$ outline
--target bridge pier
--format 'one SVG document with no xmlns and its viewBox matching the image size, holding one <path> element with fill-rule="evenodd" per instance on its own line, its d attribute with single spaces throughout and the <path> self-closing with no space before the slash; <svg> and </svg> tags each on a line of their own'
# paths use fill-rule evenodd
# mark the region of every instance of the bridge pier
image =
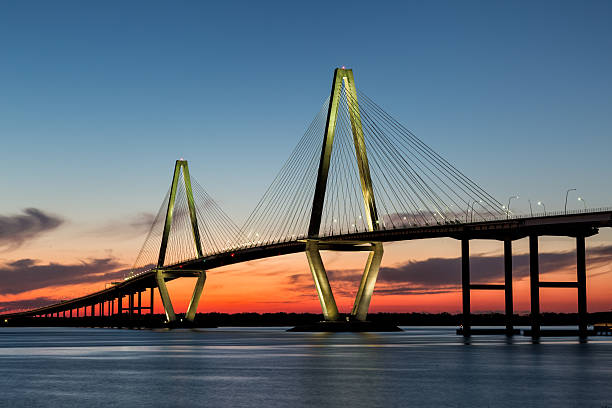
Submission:
<svg viewBox="0 0 612 408">
<path fill-rule="evenodd" d="M 512 242 L 509 238 L 504 241 L 504 282 L 505 306 L 506 328 L 506 335 L 512 335 L 514 331 L 513 322 L 513 291 L 512 268 Z"/>
<path fill-rule="evenodd" d="M 154 313 L 154 287 L 151 287 L 150 290 L 150 314 L 153 315 Z"/>
<path fill-rule="evenodd" d="M 462 293 L 462 305 L 463 335 L 467 337 L 471 335 L 470 302 L 470 274 L 469 251 L 469 239 L 465 238 L 461 240 L 461 247 Z"/>
<path fill-rule="evenodd" d="M 539 275 L 538 236 L 533 235 L 529 237 L 530 249 L 530 281 L 531 303 L 531 335 L 535 338 L 540 337 L 541 333 L 540 312 L 540 288 L 577 288 L 578 322 L 578 332 L 581 337 L 586 337 L 588 333 L 587 330 L 588 320 L 586 286 L 586 262 L 585 239 L 585 235 L 576 235 L 576 265 L 577 277 L 576 282 L 552 282 L 548 281 L 540 282 Z"/>
<path fill-rule="evenodd" d="M 187 312 L 185 317 L 187 321 L 192 322 L 194 321 L 197 309 L 206 279 L 206 271 L 201 271 L 197 279 L 193 294 L 189 304 Z"/>
<path fill-rule="evenodd" d="M 536 338 L 540 337 L 540 301 L 539 290 L 540 286 L 539 277 L 539 264 L 538 241 L 538 235 L 529 235 L 529 248 L 530 270 L 530 287 L 531 321 L 531 331 L 532 337 Z"/>
<path fill-rule="evenodd" d="M 462 333 L 466 338 L 472 334 L 471 319 L 471 290 L 504 290 L 505 316 L 505 332 L 509 337 L 515 333 L 513 325 L 513 297 L 512 274 L 512 243 L 511 239 L 504 239 L 504 284 L 471 284 L 470 273 L 470 263 L 469 238 L 462 238 L 461 243 L 462 297 Z"/>
<path fill-rule="evenodd" d="M 382 242 L 356 243 L 337 243 L 314 240 L 306 240 L 306 254 L 324 316 L 324 320 L 331 322 L 338 321 L 340 316 L 324 265 L 319 250 L 347 251 L 370 251 L 356 296 L 354 304 L 350 314 L 353 321 L 365 322 L 378 274 L 384 250 Z"/>
<path fill-rule="evenodd" d="M 157 270 L 156 275 L 156 280 L 158 288 L 166 316 L 167 322 L 170 323 L 176 321 L 176 317 L 170 297 L 165 283 L 164 276 L 164 272 L 161 270 Z"/>
<path fill-rule="evenodd" d="M 587 309 L 586 280 L 586 265 L 585 240 L 585 236 L 576 236 L 576 243 L 577 265 L 577 283 L 578 317 L 579 333 L 581 337 L 587 336 L 587 323 L 588 318 Z"/>
<path fill-rule="evenodd" d="M 364 321 L 366 320 L 369 307 L 373 293 L 383 255 L 383 244 L 379 242 L 372 244 L 373 249 L 370 253 L 364 270 L 351 315 L 355 317 L 359 321 Z"/>
<path fill-rule="evenodd" d="M 142 295 L 142 291 L 139 290 L 137 293 L 138 293 L 137 297 L 138 305 L 138 314 L 139 316 L 142 315 L 142 308 L 141 310 L 142 305 L 142 301 L 141 297 Z"/>
<path fill-rule="evenodd" d="M 322 309 L 325 321 L 335 321 L 339 319 L 339 315 L 336 303 L 333 294 L 320 254 L 317 241 L 308 240 L 306 244 L 306 254 L 315 285 Z"/>
</svg>

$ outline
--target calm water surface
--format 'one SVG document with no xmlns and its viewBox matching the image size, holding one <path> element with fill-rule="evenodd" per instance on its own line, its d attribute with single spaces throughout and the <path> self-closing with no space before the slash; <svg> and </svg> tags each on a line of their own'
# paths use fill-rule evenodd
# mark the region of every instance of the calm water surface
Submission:
<svg viewBox="0 0 612 408">
<path fill-rule="evenodd" d="M 56 328 L 1 328 L 0 333 L 0 407 L 90 407 L 139 406 L 276 407 L 505 407 L 525 406 L 544 407 L 612 407 L 612 337 L 596 337 L 583 344 L 572 338 L 545 338 L 537 345 L 521 335 L 509 340 L 502 336 L 478 336 L 467 342 L 454 334 L 454 328 L 405 328 L 405 332 L 378 334 L 339 333 L 288 333 L 279 328 L 230 328 L 168 331 Z"/>
</svg>

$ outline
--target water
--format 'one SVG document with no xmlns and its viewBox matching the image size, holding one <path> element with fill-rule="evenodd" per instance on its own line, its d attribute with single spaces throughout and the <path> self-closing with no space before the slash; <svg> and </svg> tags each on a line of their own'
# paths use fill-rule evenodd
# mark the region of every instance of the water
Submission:
<svg viewBox="0 0 612 408">
<path fill-rule="evenodd" d="M 511 341 L 502 336 L 477 336 L 467 343 L 448 328 L 404 328 L 406 332 L 377 334 L 341 333 L 288 333 L 279 328 L 231 328 L 165 331 L 63 328 L 0 328 L 0 407 L 103 407 L 124 406 L 291 407 L 508 407 L 523 406 L 546 407 L 570 406 L 583 407 L 612 407 L 612 338 L 596 337 L 583 344 L 574 338 L 545 338 L 538 344 L 532 344 L 529 338 L 515 336 Z"/>
</svg>

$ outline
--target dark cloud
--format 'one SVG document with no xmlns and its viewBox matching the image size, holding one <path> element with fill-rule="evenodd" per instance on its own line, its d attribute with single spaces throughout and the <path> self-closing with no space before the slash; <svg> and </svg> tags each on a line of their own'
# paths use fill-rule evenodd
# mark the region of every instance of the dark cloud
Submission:
<svg viewBox="0 0 612 408">
<path fill-rule="evenodd" d="M 32 239 L 48 231 L 55 229 L 65 222 L 60 218 L 56 216 L 47 214 L 41 210 L 34 208 L 29 208 L 24 210 L 22 215 L 0 216 L 0 247 L 16 248 L 23 244 L 27 240 Z"/>
<path fill-rule="evenodd" d="M 436 288 L 451 285 L 459 285 L 461 278 L 461 258 L 431 258 L 423 261 L 411 261 L 396 267 L 382 267 L 380 271 L 379 282 L 392 283 L 409 283 L 418 287 L 431 287 Z M 503 281 L 503 256 L 471 255 L 470 260 L 470 274 L 472 283 L 491 283 Z M 566 252 L 544 253 L 539 254 L 540 273 L 544 274 L 555 272 L 574 267 L 576 262 L 575 250 Z M 612 261 L 612 245 L 589 248 L 587 252 L 587 267 L 599 266 Z M 513 277 L 521 279 L 529 275 L 529 254 L 513 255 Z"/>
<path fill-rule="evenodd" d="M 0 302 L 0 313 L 21 311 L 24 310 L 30 310 L 36 308 L 43 307 L 51 304 L 58 303 L 61 299 L 57 299 L 45 297 L 39 297 L 37 298 L 21 300 L 9 301 Z"/>
<path fill-rule="evenodd" d="M 461 258 L 431 258 L 421 261 L 410 261 L 394 267 L 381 267 L 375 291 L 377 295 L 432 294 L 446 293 L 459 290 L 461 285 Z M 470 260 L 471 283 L 502 283 L 504 275 L 503 266 L 503 256 L 471 255 Z M 328 274 L 334 293 L 339 295 L 354 296 L 356 290 L 362 274 L 362 270 L 328 270 Z M 574 268 L 576 263 L 576 254 L 574 250 L 565 252 L 541 253 L 539 257 L 541 275 Z M 587 248 L 587 269 L 610 264 L 612 260 L 612 245 Z M 312 292 L 314 285 L 310 274 L 294 274 L 287 278 L 288 285 L 296 291 Z M 513 278 L 519 280 L 529 276 L 529 255 L 525 254 L 513 255 Z M 596 275 L 612 272 L 612 267 L 608 270 L 599 272 Z"/>
<path fill-rule="evenodd" d="M 155 215 L 151 213 L 142 212 L 122 220 L 112 220 L 107 222 L 101 226 L 90 231 L 91 234 L 100 235 L 107 235 L 127 237 L 132 237 L 144 234 L 149 231 L 155 219 Z"/>
<path fill-rule="evenodd" d="M 46 287 L 99 282 L 105 282 L 121 278 L 129 271 L 125 269 L 120 269 L 123 265 L 111 258 L 87 260 L 77 264 L 61 264 L 55 263 L 41 264 L 31 259 L 23 259 L 11 262 L 0 266 L 0 294 L 15 294 Z"/>
<path fill-rule="evenodd" d="M 155 214 L 146 212 L 141 212 L 133 217 L 129 223 L 130 227 L 140 230 L 149 230 L 152 225 L 155 219 Z"/>
</svg>

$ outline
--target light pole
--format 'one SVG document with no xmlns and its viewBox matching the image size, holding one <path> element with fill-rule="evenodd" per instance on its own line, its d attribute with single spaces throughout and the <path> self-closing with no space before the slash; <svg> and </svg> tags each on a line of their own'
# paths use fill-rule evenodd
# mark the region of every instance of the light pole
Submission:
<svg viewBox="0 0 612 408">
<path fill-rule="evenodd" d="M 470 222 L 473 222 L 473 218 L 474 210 L 473 208 L 475 203 L 477 202 L 475 200 L 471 205 Z"/>
<path fill-rule="evenodd" d="M 570 189 L 569 188 L 566 192 L 565 203 L 564 212 L 566 215 L 567 211 L 567 205 L 568 195 L 570 191 L 576 191 L 576 189 L 574 188 Z"/>
<path fill-rule="evenodd" d="M 581 197 L 578 197 L 578 201 L 579 201 L 583 202 L 584 206 L 584 208 L 586 211 L 587 207 L 585 200 Z"/>
<path fill-rule="evenodd" d="M 519 199 L 519 196 L 517 195 L 515 196 L 510 196 L 508 200 L 507 211 L 507 219 L 509 219 L 510 209 L 510 203 L 512 199 Z"/>
<path fill-rule="evenodd" d="M 538 203 L 538 205 L 543 207 L 544 209 L 544 214 L 546 217 L 546 208 L 543 202 L 539 201 L 538 201 L 537 205 Z"/>
</svg>

